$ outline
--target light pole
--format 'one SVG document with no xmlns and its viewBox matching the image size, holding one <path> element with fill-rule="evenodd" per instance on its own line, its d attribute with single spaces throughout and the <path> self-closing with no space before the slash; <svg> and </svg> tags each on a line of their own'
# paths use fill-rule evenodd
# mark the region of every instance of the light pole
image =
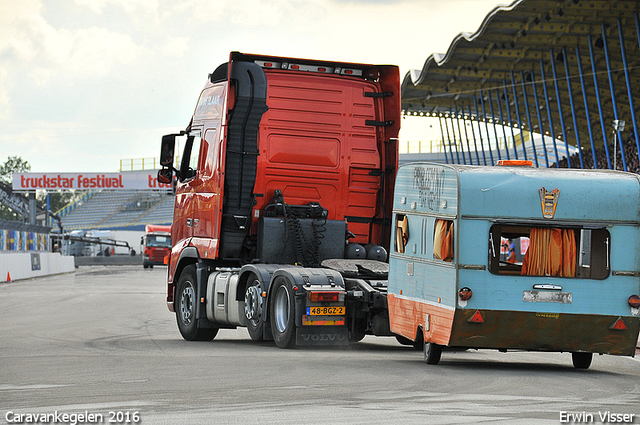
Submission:
<svg viewBox="0 0 640 425">
<path fill-rule="evenodd" d="M 618 132 L 620 132 L 624 130 L 625 125 L 625 121 L 621 120 L 613 120 L 613 132 L 614 154 L 614 170 L 617 170 L 617 143 L 618 145 L 617 136 Z"/>
</svg>

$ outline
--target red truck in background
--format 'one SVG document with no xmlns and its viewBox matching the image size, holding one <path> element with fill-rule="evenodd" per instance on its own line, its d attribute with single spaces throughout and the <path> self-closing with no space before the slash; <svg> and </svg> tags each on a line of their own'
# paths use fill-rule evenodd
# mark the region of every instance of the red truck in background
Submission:
<svg viewBox="0 0 640 425">
<path fill-rule="evenodd" d="M 165 265 L 164 258 L 171 253 L 171 225 L 161 225 L 147 224 L 145 227 L 145 233 L 141 239 L 141 252 L 144 268 L 153 268 L 154 265 Z"/>
<path fill-rule="evenodd" d="M 186 340 L 212 340 L 220 328 L 247 327 L 252 340 L 274 340 L 277 346 L 344 344 L 362 339 L 366 334 L 390 336 L 386 296 L 388 266 L 385 246 L 389 246 L 394 183 L 398 162 L 397 138 L 400 124 L 400 74 L 397 66 L 345 63 L 231 53 L 229 61 L 215 69 L 202 91 L 189 126 L 180 133 L 163 136 L 158 181 L 170 184 L 175 173 L 177 178 L 171 252 L 168 273 L 167 302 L 170 311 L 175 311 L 179 330 Z M 177 138 L 183 148 L 180 164 L 175 169 L 173 162 Z"/>
</svg>

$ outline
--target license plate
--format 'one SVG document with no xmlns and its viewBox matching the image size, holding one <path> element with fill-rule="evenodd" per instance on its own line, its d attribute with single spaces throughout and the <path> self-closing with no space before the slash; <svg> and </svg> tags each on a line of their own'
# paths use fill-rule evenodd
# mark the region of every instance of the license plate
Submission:
<svg viewBox="0 0 640 425">
<path fill-rule="evenodd" d="M 319 307 L 307 307 L 307 315 L 345 315 L 345 306 L 334 306 L 328 307 L 323 306 Z"/>
</svg>

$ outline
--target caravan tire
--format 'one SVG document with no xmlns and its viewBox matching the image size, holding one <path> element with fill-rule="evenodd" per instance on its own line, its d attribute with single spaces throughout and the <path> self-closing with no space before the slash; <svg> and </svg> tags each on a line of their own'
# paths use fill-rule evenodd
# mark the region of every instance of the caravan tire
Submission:
<svg viewBox="0 0 640 425">
<path fill-rule="evenodd" d="M 429 343 L 425 342 L 423 345 L 423 350 L 425 362 L 428 364 L 435 365 L 439 363 L 441 357 L 442 351 L 442 346 L 434 343 Z"/>
<path fill-rule="evenodd" d="M 572 360 L 573 364 L 576 369 L 588 369 L 590 366 L 592 361 L 593 353 L 581 352 L 572 352 Z"/>
</svg>

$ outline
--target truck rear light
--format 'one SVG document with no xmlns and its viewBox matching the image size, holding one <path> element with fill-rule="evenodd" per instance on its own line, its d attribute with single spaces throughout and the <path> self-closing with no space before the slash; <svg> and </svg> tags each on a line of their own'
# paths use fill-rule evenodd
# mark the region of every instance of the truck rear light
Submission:
<svg viewBox="0 0 640 425">
<path fill-rule="evenodd" d="M 472 294 L 473 294 L 471 289 L 467 287 L 464 287 L 459 290 L 459 297 L 461 301 L 465 301 L 469 300 L 472 296 Z"/>
<path fill-rule="evenodd" d="M 316 291 L 314 292 L 309 292 L 308 295 L 309 300 L 313 302 L 336 302 L 344 300 L 344 292 L 328 291 Z"/>
<path fill-rule="evenodd" d="M 640 308 L 640 296 L 638 295 L 631 295 L 628 300 L 629 305 L 633 308 Z"/>
</svg>

